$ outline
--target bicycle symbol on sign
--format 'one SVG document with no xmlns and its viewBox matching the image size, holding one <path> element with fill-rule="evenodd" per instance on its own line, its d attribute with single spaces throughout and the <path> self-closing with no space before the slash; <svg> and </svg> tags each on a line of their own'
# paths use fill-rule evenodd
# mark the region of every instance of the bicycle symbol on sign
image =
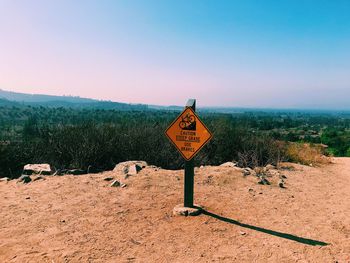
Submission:
<svg viewBox="0 0 350 263">
<path fill-rule="evenodd" d="M 179 124 L 179 127 L 183 130 L 196 130 L 196 120 L 195 116 L 188 113 L 184 116 L 181 116 L 181 120 L 182 119 Z"/>
</svg>

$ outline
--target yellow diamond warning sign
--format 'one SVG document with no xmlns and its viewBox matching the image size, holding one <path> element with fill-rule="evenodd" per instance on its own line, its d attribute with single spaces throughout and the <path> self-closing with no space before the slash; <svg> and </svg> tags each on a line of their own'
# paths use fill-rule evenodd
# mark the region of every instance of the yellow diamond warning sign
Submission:
<svg viewBox="0 0 350 263">
<path fill-rule="evenodd" d="M 166 131 L 166 135 L 179 151 L 186 160 L 191 160 L 201 149 L 213 136 L 204 124 L 198 117 L 191 107 L 187 107 L 169 127 Z"/>
</svg>

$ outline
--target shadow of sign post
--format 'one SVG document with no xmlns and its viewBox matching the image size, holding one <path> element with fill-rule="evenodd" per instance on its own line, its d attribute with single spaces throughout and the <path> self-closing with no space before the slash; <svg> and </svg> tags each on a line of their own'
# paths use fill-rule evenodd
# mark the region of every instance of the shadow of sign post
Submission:
<svg viewBox="0 0 350 263">
<path fill-rule="evenodd" d="M 202 214 L 212 217 L 221 221 L 239 226 L 245 228 L 250 229 L 261 232 L 271 235 L 290 240 L 300 243 L 313 246 L 325 246 L 330 244 L 321 241 L 310 239 L 305 238 L 286 233 L 276 231 L 263 228 L 247 224 L 228 218 L 203 210 Z"/>
</svg>

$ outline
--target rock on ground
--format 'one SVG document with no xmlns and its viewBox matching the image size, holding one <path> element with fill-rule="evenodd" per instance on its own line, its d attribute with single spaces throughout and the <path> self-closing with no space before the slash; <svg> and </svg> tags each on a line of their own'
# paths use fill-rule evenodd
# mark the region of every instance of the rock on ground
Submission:
<svg viewBox="0 0 350 263">
<path fill-rule="evenodd" d="M 113 171 L 123 175 L 135 175 L 144 168 L 148 166 L 147 162 L 143 161 L 125 161 L 127 162 L 122 162 L 116 165 Z"/>
<path fill-rule="evenodd" d="M 11 180 L 7 177 L 2 177 L 4 178 L 0 178 L 0 181 L 6 181 L 6 182 Z"/>
<path fill-rule="evenodd" d="M 24 166 L 23 170 L 23 174 L 31 175 L 32 174 L 41 174 L 48 175 L 52 174 L 52 170 L 50 165 L 48 164 L 28 164 Z"/>
<path fill-rule="evenodd" d="M 173 215 L 178 216 L 195 216 L 200 215 L 203 209 L 200 206 L 196 205 L 193 207 L 185 207 L 181 204 L 180 204 L 176 206 L 175 206 L 173 210 Z"/>
<path fill-rule="evenodd" d="M 112 187 L 117 187 L 121 186 L 121 184 L 118 180 L 114 180 L 110 185 Z"/>
<path fill-rule="evenodd" d="M 236 167 L 236 163 L 230 162 L 226 162 L 220 165 L 222 167 Z"/>
<path fill-rule="evenodd" d="M 110 176 L 105 177 L 103 180 L 106 181 L 112 181 L 114 178 Z"/>
<path fill-rule="evenodd" d="M 280 179 L 278 183 L 279 187 L 281 188 L 285 188 L 284 183 L 285 183 L 283 179 Z"/>
</svg>

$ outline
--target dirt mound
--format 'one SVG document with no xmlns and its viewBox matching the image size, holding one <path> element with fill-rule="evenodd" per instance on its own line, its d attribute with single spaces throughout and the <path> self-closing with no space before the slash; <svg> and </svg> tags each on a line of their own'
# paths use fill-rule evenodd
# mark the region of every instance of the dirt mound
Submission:
<svg viewBox="0 0 350 263">
<path fill-rule="evenodd" d="M 183 171 L 172 171 L 149 167 L 142 169 L 137 176 L 131 176 L 125 182 L 127 187 L 110 187 L 111 182 L 103 179 L 116 177 L 115 172 L 109 172 L 76 176 L 48 177 L 44 180 L 33 181 L 28 184 L 0 181 L 0 262 L 213 262 L 350 262 L 350 158 L 336 158 L 334 164 L 316 168 L 289 164 L 279 172 L 285 177 L 285 188 L 279 187 L 277 178 L 267 177 L 271 185 L 258 184 L 258 177 L 254 175 L 243 175 L 242 170 L 232 167 L 221 167 L 207 166 L 195 169 L 195 202 L 205 208 L 204 214 L 196 217 L 173 216 L 172 209 L 183 200 Z"/>
</svg>

